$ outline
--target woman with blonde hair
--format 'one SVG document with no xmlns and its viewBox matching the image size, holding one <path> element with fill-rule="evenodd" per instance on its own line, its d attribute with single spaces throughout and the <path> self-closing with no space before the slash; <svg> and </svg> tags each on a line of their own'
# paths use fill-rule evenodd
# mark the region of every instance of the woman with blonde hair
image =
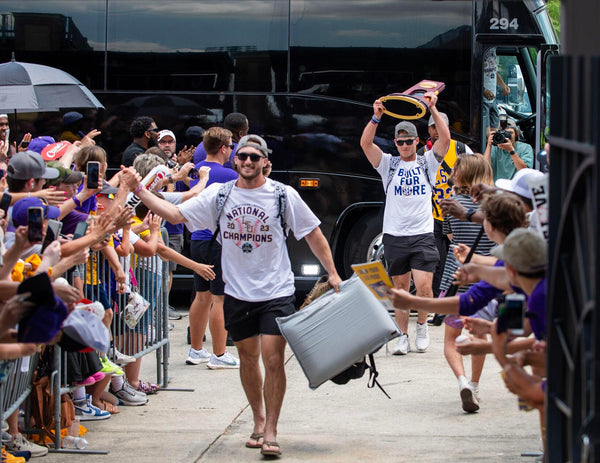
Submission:
<svg viewBox="0 0 600 463">
<path fill-rule="evenodd" d="M 479 382 L 485 359 L 485 355 L 471 355 L 471 381 L 467 380 L 461 354 L 456 351 L 455 340 L 461 333 L 463 326 L 462 321 L 459 317 L 450 315 L 445 318 L 444 353 L 447 361 L 459 382 L 459 388 L 463 410 L 467 412 L 476 412 L 479 408 Z M 469 193 L 471 186 L 480 183 L 493 185 L 493 173 L 490 163 L 480 154 L 458 156 L 451 175 L 454 194 L 451 198 L 456 200 L 468 210 L 475 211 L 480 206 L 474 203 Z M 481 230 L 481 225 L 467 221 L 462 221 L 447 215 L 444 219 L 444 232 L 451 242 L 451 247 L 461 244 L 472 246 Z M 440 297 L 444 297 L 452 285 L 453 275 L 460 265 L 454 255 L 449 252 L 445 265 L 440 286 Z M 477 246 L 476 252 L 481 255 L 489 255 L 490 251 L 495 245 L 484 233 Z M 467 290 L 469 286 L 461 286 L 457 292 L 461 293 Z"/>
</svg>

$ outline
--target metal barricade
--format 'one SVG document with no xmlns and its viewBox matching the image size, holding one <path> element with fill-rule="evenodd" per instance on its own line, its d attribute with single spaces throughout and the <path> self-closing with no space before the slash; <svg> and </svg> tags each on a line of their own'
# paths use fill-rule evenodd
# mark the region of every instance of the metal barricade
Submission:
<svg viewBox="0 0 600 463">
<path fill-rule="evenodd" d="M 0 369 L 5 371 L 5 376 L 0 381 L 0 423 L 4 421 L 5 417 L 11 415 L 28 397 L 32 389 L 32 384 L 33 374 L 37 365 L 38 353 L 29 357 L 25 357 L 14 360 L 0 361 Z"/>
</svg>

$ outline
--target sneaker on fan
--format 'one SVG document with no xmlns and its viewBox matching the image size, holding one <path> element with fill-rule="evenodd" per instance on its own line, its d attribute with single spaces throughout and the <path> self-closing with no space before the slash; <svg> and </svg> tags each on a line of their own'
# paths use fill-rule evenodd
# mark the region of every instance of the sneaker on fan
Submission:
<svg viewBox="0 0 600 463">
<path fill-rule="evenodd" d="M 240 365 L 240 361 L 228 352 L 225 352 L 222 356 L 216 356 L 213 352 L 207 365 L 208 368 L 213 370 L 220 369 L 239 369 Z"/>
<path fill-rule="evenodd" d="M 402 334 L 398 339 L 396 346 L 392 349 L 392 354 L 395 355 L 405 355 L 410 352 L 410 346 L 409 339 L 407 334 Z"/>
<path fill-rule="evenodd" d="M 104 318 L 105 310 L 101 303 L 96 301 L 97 302 L 88 303 L 86 304 L 82 303 L 78 303 L 75 308 L 78 309 L 82 310 L 86 310 L 92 313 L 98 317 L 98 318 L 102 319 Z"/>
<path fill-rule="evenodd" d="M 31 452 L 16 452 L 12 453 L 7 451 L 4 446 L 2 446 L 0 456 L 0 461 L 3 463 L 25 463 L 31 456 Z M 29 455 L 28 457 L 19 455 Z"/>
<path fill-rule="evenodd" d="M 419 324 L 418 322 L 416 325 L 416 331 L 415 346 L 418 352 L 425 352 L 429 346 L 430 340 L 427 323 Z"/>
<path fill-rule="evenodd" d="M 9 452 L 22 452 L 27 451 L 31 452 L 32 457 L 38 457 L 46 455 L 48 452 L 48 448 L 44 446 L 38 445 L 29 441 L 24 438 L 22 434 L 18 434 L 13 436 L 12 440 L 5 443 L 6 450 Z"/>
<path fill-rule="evenodd" d="M 118 365 L 124 365 L 135 362 L 136 361 L 135 357 L 130 356 L 122 353 L 115 348 L 113 353 L 113 348 L 109 348 L 109 356 L 110 354 L 112 360 Z"/>
<path fill-rule="evenodd" d="M 111 414 L 107 410 L 102 410 L 91 403 L 91 395 L 88 394 L 85 400 L 78 401 L 74 401 L 75 415 L 77 417 L 82 421 L 104 420 L 110 418 Z"/>
<path fill-rule="evenodd" d="M 136 390 L 130 385 L 126 382 L 124 382 L 121 389 L 117 390 L 113 389 L 111 385 L 110 391 L 114 396 L 118 398 L 121 404 L 127 406 L 139 406 L 144 405 L 149 401 L 145 393 Z"/>
<path fill-rule="evenodd" d="M 197 365 L 201 363 L 205 363 L 209 361 L 211 354 L 204 348 L 197 350 L 190 347 L 188 352 L 188 356 L 185 362 L 190 365 Z"/>
<path fill-rule="evenodd" d="M 474 389 L 470 384 L 465 384 L 460 389 L 460 394 L 462 403 L 462 407 L 464 411 L 471 413 L 475 412 L 479 410 L 479 402 Z"/>
</svg>

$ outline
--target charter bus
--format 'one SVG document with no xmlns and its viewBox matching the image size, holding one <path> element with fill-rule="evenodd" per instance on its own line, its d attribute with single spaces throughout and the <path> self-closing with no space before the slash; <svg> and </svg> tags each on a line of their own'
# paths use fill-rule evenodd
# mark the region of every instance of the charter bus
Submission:
<svg viewBox="0 0 600 463">
<path fill-rule="evenodd" d="M 557 43 L 543 0 L 265 0 L 211 0 L 193 1 L 135 0 L 27 1 L 5 0 L 1 3 L 0 52 L 6 62 L 14 51 L 16 60 L 54 66 L 72 74 L 87 86 L 106 107 L 100 111 L 84 111 L 84 128 L 96 127 L 103 132 L 97 140 L 109 153 L 111 167 L 118 167 L 123 149 L 130 143 L 128 128 L 133 117 L 153 116 L 159 128 L 172 129 L 181 143 L 187 127 L 197 125 L 204 128 L 221 123 L 225 114 L 236 111 L 248 115 L 251 133 L 263 135 L 272 149 L 273 178 L 293 186 L 322 221 L 322 229 L 331 244 L 336 265 L 345 278 L 351 274 L 350 264 L 365 261 L 381 228 L 381 212 L 384 196 L 380 178 L 364 157 L 358 142 L 362 131 L 372 114 L 372 103 L 377 97 L 404 91 L 425 78 L 446 83 L 437 106 L 450 117 L 452 136 L 480 152 L 485 138 L 481 117 L 483 54 L 494 47 L 499 58 L 498 71 L 512 91 L 506 97 L 497 92 L 501 109 L 517 120 L 525 140 L 538 151 L 545 121 L 539 119 L 545 92 L 538 84 L 537 68 L 545 69 L 541 58 Z M 322 269 L 304 241 L 287 240 L 298 287 L 310 287 Z M 21 115 L 13 132 L 55 133 L 60 131 L 60 114 Z M 384 151 L 395 153 L 392 128 L 399 120 L 385 116 L 375 138 Z M 422 140 L 427 139 L 426 117 L 416 121 Z"/>
</svg>

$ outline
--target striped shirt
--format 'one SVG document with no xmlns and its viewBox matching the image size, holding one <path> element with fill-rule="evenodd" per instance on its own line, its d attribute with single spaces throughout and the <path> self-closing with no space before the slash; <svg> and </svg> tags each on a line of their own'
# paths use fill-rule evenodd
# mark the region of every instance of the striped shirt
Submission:
<svg viewBox="0 0 600 463">
<path fill-rule="evenodd" d="M 453 253 L 452 246 L 459 244 L 465 244 L 471 248 L 482 226 L 476 223 L 459 220 L 449 215 L 444 217 L 443 230 L 443 234 L 452 234 L 451 246 L 448 252 L 446 261 L 440 286 L 440 290 L 448 290 L 451 286 L 453 280 L 452 276 L 460 266 Z M 490 250 L 497 245 L 489 239 L 485 233 L 484 233 L 475 251 L 477 254 L 486 255 L 490 255 Z M 479 205 L 474 204 L 471 196 L 464 194 L 460 194 L 451 197 L 450 199 L 455 199 L 466 208 L 479 208 Z M 462 293 L 466 291 L 470 285 L 465 285 L 458 288 L 458 293 Z"/>
</svg>

